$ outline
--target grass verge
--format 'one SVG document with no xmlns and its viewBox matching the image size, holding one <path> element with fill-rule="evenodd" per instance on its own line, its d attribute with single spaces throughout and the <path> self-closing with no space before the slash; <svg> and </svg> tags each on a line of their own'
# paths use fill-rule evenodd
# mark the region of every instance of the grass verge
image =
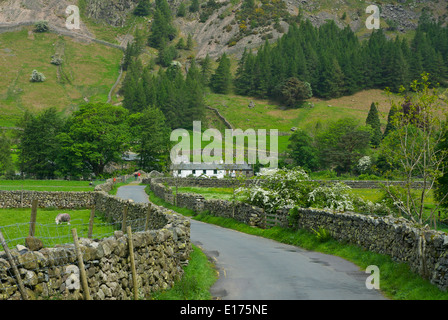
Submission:
<svg viewBox="0 0 448 320">
<path fill-rule="evenodd" d="M 157 292 L 153 294 L 152 299 L 155 300 L 211 300 L 210 288 L 214 284 L 218 277 L 213 265 L 204 253 L 197 247 L 193 245 L 193 250 L 191 254 L 189 264 L 184 269 L 184 274 L 181 280 L 175 283 L 175 285 L 170 290 Z"/>
</svg>

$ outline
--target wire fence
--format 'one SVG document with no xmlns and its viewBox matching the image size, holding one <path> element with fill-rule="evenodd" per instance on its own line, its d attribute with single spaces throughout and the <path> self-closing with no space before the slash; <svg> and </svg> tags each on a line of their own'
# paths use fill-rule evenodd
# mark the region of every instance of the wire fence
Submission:
<svg viewBox="0 0 448 320">
<path fill-rule="evenodd" d="M 25 223 L 19 223 L 0 227 L 0 242 L 5 252 L 0 252 L 0 300 L 13 299 L 27 299 L 30 295 L 41 294 L 45 296 L 52 296 L 50 292 L 72 292 L 80 288 L 81 284 L 80 269 L 79 263 L 81 259 L 75 257 L 73 250 L 57 250 L 52 254 L 45 257 L 45 263 L 41 262 L 42 257 L 30 250 L 29 245 L 25 246 L 26 240 L 33 229 L 34 234 L 33 239 L 39 239 L 45 248 L 62 247 L 74 243 L 73 229 L 79 238 L 102 239 L 113 235 L 117 230 L 126 233 L 126 229 L 130 228 L 134 232 L 148 230 L 148 218 L 142 218 L 127 220 L 124 216 L 122 221 L 102 221 L 93 225 L 80 219 L 70 221 L 70 224 L 44 224 L 31 222 Z M 37 282 L 43 288 L 37 290 Z M 26 255 L 30 252 L 33 254 Z M 34 292 L 30 288 L 34 288 Z"/>
<path fill-rule="evenodd" d="M 49 224 L 34 223 L 35 231 L 34 237 L 42 241 L 44 247 L 53 247 L 56 245 L 62 245 L 68 243 L 72 243 L 72 237 L 71 230 L 75 228 L 80 238 L 101 239 L 114 235 L 115 231 L 123 229 L 123 221 L 118 221 L 105 222 L 107 221 L 95 222 L 92 227 L 91 223 L 83 221 L 82 219 L 70 220 L 70 224 L 65 223 L 57 224 L 53 223 Z M 26 238 L 29 237 L 29 232 L 32 221 L 25 223 L 18 223 L 5 226 L 0 226 L 0 230 L 4 236 L 6 244 L 10 247 L 21 245 L 25 245 Z M 133 231 L 141 231 L 145 230 L 146 222 L 146 218 L 141 218 L 126 221 L 126 226 L 131 226 Z M 88 233 L 91 228 L 92 230 L 91 234 Z"/>
</svg>

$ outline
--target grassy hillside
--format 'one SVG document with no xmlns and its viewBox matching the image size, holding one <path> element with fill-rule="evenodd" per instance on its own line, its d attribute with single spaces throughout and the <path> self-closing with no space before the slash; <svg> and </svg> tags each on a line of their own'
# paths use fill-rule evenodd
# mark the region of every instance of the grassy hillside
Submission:
<svg viewBox="0 0 448 320">
<path fill-rule="evenodd" d="M 17 118 L 27 109 L 36 111 L 53 106 L 62 112 L 70 112 L 86 98 L 92 101 L 107 101 L 107 95 L 117 78 L 121 59 L 123 54 L 120 50 L 93 43 L 84 43 L 52 33 L 33 33 L 30 28 L 25 28 L 19 31 L 4 33 L 0 34 L 0 69 L 2 73 L 0 80 L 0 126 L 12 126 Z M 33 83 L 29 81 L 34 68 L 45 75 L 47 81 L 40 83 Z M 63 64 L 58 66 L 51 64 L 51 57 L 56 54 L 62 55 Z"/>
<path fill-rule="evenodd" d="M 328 120 L 334 120 L 346 117 L 352 117 L 361 123 L 365 122 L 370 106 L 372 102 L 378 103 L 378 107 L 383 126 L 385 126 L 387 121 L 387 115 L 390 108 L 389 98 L 382 90 L 367 90 L 354 95 L 328 100 L 322 100 L 315 98 L 310 99 L 303 108 L 294 108 L 288 109 L 280 105 L 273 101 L 258 99 L 250 97 L 231 95 L 209 94 L 206 99 L 208 105 L 219 110 L 222 115 L 236 128 L 246 129 L 250 128 L 257 129 L 277 129 L 281 132 L 289 132 L 292 127 L 307 129 L 311 129 L 318 121 L 324 122 Z M 252 100 L 255 104 L 254 108 L 249 108 L 249 105 Z"/>
</svg>

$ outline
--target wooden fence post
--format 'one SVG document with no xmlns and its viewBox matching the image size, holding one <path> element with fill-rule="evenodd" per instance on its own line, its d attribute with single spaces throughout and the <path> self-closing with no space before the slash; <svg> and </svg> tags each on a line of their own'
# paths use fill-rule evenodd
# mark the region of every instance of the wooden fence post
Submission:
<svg viewBox="0 0 448 320">
<path fill-rule="evenodd" d="M 152 207 L 151 203 L 148 203 L 147 212 L 145 226 L 145 230 L 146 232 L 149 228 L 149 224 L 150 216 L 152 208 Z"/>
<path fill-rule="evenodd" d="M 79 270 L 80 268 L 80 273 L 81 281 L 84 293 L 84 296 L 85 300 L 92 300 L 90 294 L 87 282 L 87 278 L 84 265 L 82 254 L 79 245 L 77 233 L 76 229 L 71 229 L 74 242 L 76 254 L 77 255 Z"/>
<path fill-rule="evenodd" d="M 37 212 L 38 200 L 33 198 L 32 203 L 31 216 L 30 220 L 29 235 L 30 237 L 34 237 L 35 235 L 35 227 L 37 216 Z"/>
<path fill-rule="evenodd" d="M 126 231 L 126 221 L 127 217 L 128 207 L 127 205 L 124 205 L 122 221 L 122 232 L 125 233 Z"/>
<path fill-rule="evenodd" d="M 2 245 L 12 268 L 18 284 L 19 290 L 22 296 L 23 300 L 28 300 L 28 297 L 19 272 L 16 265 L 14 260 L 10 252 L 6 242 L 3 235 L 1 231 L 0 232 L 0 241 Z"/>
<path fill-rule="evenodd" d="M 93 230 L 93 226 L 95 210 L 95 206 L 93 206 L 91 210 L 90 216 L 89 223 L 88 238 L 91 239 L 92 237 Z"/>
<path fill-rule="evenodd" d="M 134 300 L 138 300 L 138 289 L 136 271 L 134 252 L 133 244 L 131 226 L 127 227 L 127 232 L 128 238 L 129 250 L 131 266 L 132 276 L 133 282 L 133 286 Z"/>
</svg>

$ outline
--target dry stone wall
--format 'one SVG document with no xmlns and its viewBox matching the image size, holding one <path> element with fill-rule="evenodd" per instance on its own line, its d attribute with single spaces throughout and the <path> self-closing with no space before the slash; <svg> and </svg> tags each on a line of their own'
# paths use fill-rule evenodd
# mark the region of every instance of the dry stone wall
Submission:
<svg viewBox="0 0 448 320">
<path fill-rule="evenodd" d="M 151 204 L 148 225 L 146 223 L 148 204 L 135 203 L 120 199 L 98 190 L 85 197 L 89 205 L 95 205 L 96 210 L 102 213 L 108 221 L 122 222 L 124 209 L 127 208 L 127 220 L 135 222 L 139 219 L 143 222 L 132 226 L 132 238 L 139 298 L 148 298 L 154 291 L 169 288 L 183 275 L 183 266 L 187 265 L 191 249 L 189 220 L 170 210 Z M 69 243 L 51 248 L 43 248 L 38 251 L 32 251 L 24 246 L 18 245 L 10 250 L 21 277 L 28 299 L 83 299 L 84 291 L 81 283 L 80 272 L 74 244 Z M 127 234 L 117 229 L 112 237 L 101 239 L 80 238 L 80 248 L 85 269 L 90 296 L 96 300 L 126 300 L 133 299 L 133 282 L 130 261 L 129 240 Z M 13 267 L 4 251 L 0 251 L 0 300 L 18 300 L 23 298 L 13 272 Z M 67 194 L 62 191 L 60 198 Z M 2 200 L 4 195 L 0 194 Z"/>
<path fill-rule="evenodd" d="M 257 180 L 248 179 L 243 182 L 233 179 L 221 179 L 213 178 L 191 177 L 183 178 L 165 177 L 158 177 L 154 178 L 144 178 L 141 183 L 151 184 L 151 181 L 156 181 L 163 184 L 171 186 L 186 187 L 197 187 L 220 188 L 227 188 L 245 186 L 249 186 L 257 182 Z M 369 180 L 341 180 L 343 181 L 335 180 L 314 180 L 321 184 L 329 184 L 337 182 L 341 182 L 352 188 L 364 188 L 373 189 L 380 188 L 381 184 L 403 186 L 406 184 L 401 181 L 391 181 Z M 412 188 L 421 188 L 423 183 L 415 180 L 412 184 Z"/>
<path fill-rule="evenodd" d="M 51 208 L 49 207 L 70 209 L 91 207 L 93 203 L 93 198 L 94 192 L 57 192 L 25 191 L 8 191 L 0 190 L 0 208 L 30 208 L 34 199 L 38 200 L 39 207 Z"/>
<path fill-rule="evenodd" d="M 174 195 L 169 187 L 156 181 L 156 179 L 151 181 L 150 187 L 156 196 L 172 204 L 176 204 L 177 200 L 177 206 L 187 208 L 199 213 L 203 212 L 207 212 L 212 215 L 217 216 L 234 218 L 238 221 L 245 223 L 249 225 L 264 228 L 266 220 L 264 211 L 260 208 L 244 203 L 236 201 L 235 202 L 217 199 L 206 199 L 201 195 L 190 193 L 178 193 L 177 197 Z"/>
<path fill-rule="evenodd" d="M 418 228 L 404 218 L 395 218 L 390 216 L 382 217 L 352 213 L 339 213 L 313 209 L 303 209 L 298 209 L 293 223 L 298 229 L 317 230 L 324 228 L 337 240 L 357 245 L 370 251 L 388 255 L 396 261 L 408 264 L 412 270 L 433 283 L 443 290 L 448 289 L 448 237 L 446 233 L 425 228 Z M 278 215 L 288 216 L 289 209 L 279 210 Z"/>
<path fill-rule="evenodd" d="M 261 228 L 265 228 L 266 219 L 264 210 L 235 200 L 235 202 L 217 199 L 206 199 L 201 195 L 193 193 L 178 193 L 177 197 L 172 193 L 171 188 L 161 183 L 159 183 L 157 179 L 151 180 L 150 188 L 156 196 L 172 204 L 176 204 L 177 200 L 177 206 L 189 209 L 199 213 L 203 212 L 207 212 L 212 215 L 222 217 L 233 218 L 238 221 L 245 223 L 249 225 Z"/>
</svg>

